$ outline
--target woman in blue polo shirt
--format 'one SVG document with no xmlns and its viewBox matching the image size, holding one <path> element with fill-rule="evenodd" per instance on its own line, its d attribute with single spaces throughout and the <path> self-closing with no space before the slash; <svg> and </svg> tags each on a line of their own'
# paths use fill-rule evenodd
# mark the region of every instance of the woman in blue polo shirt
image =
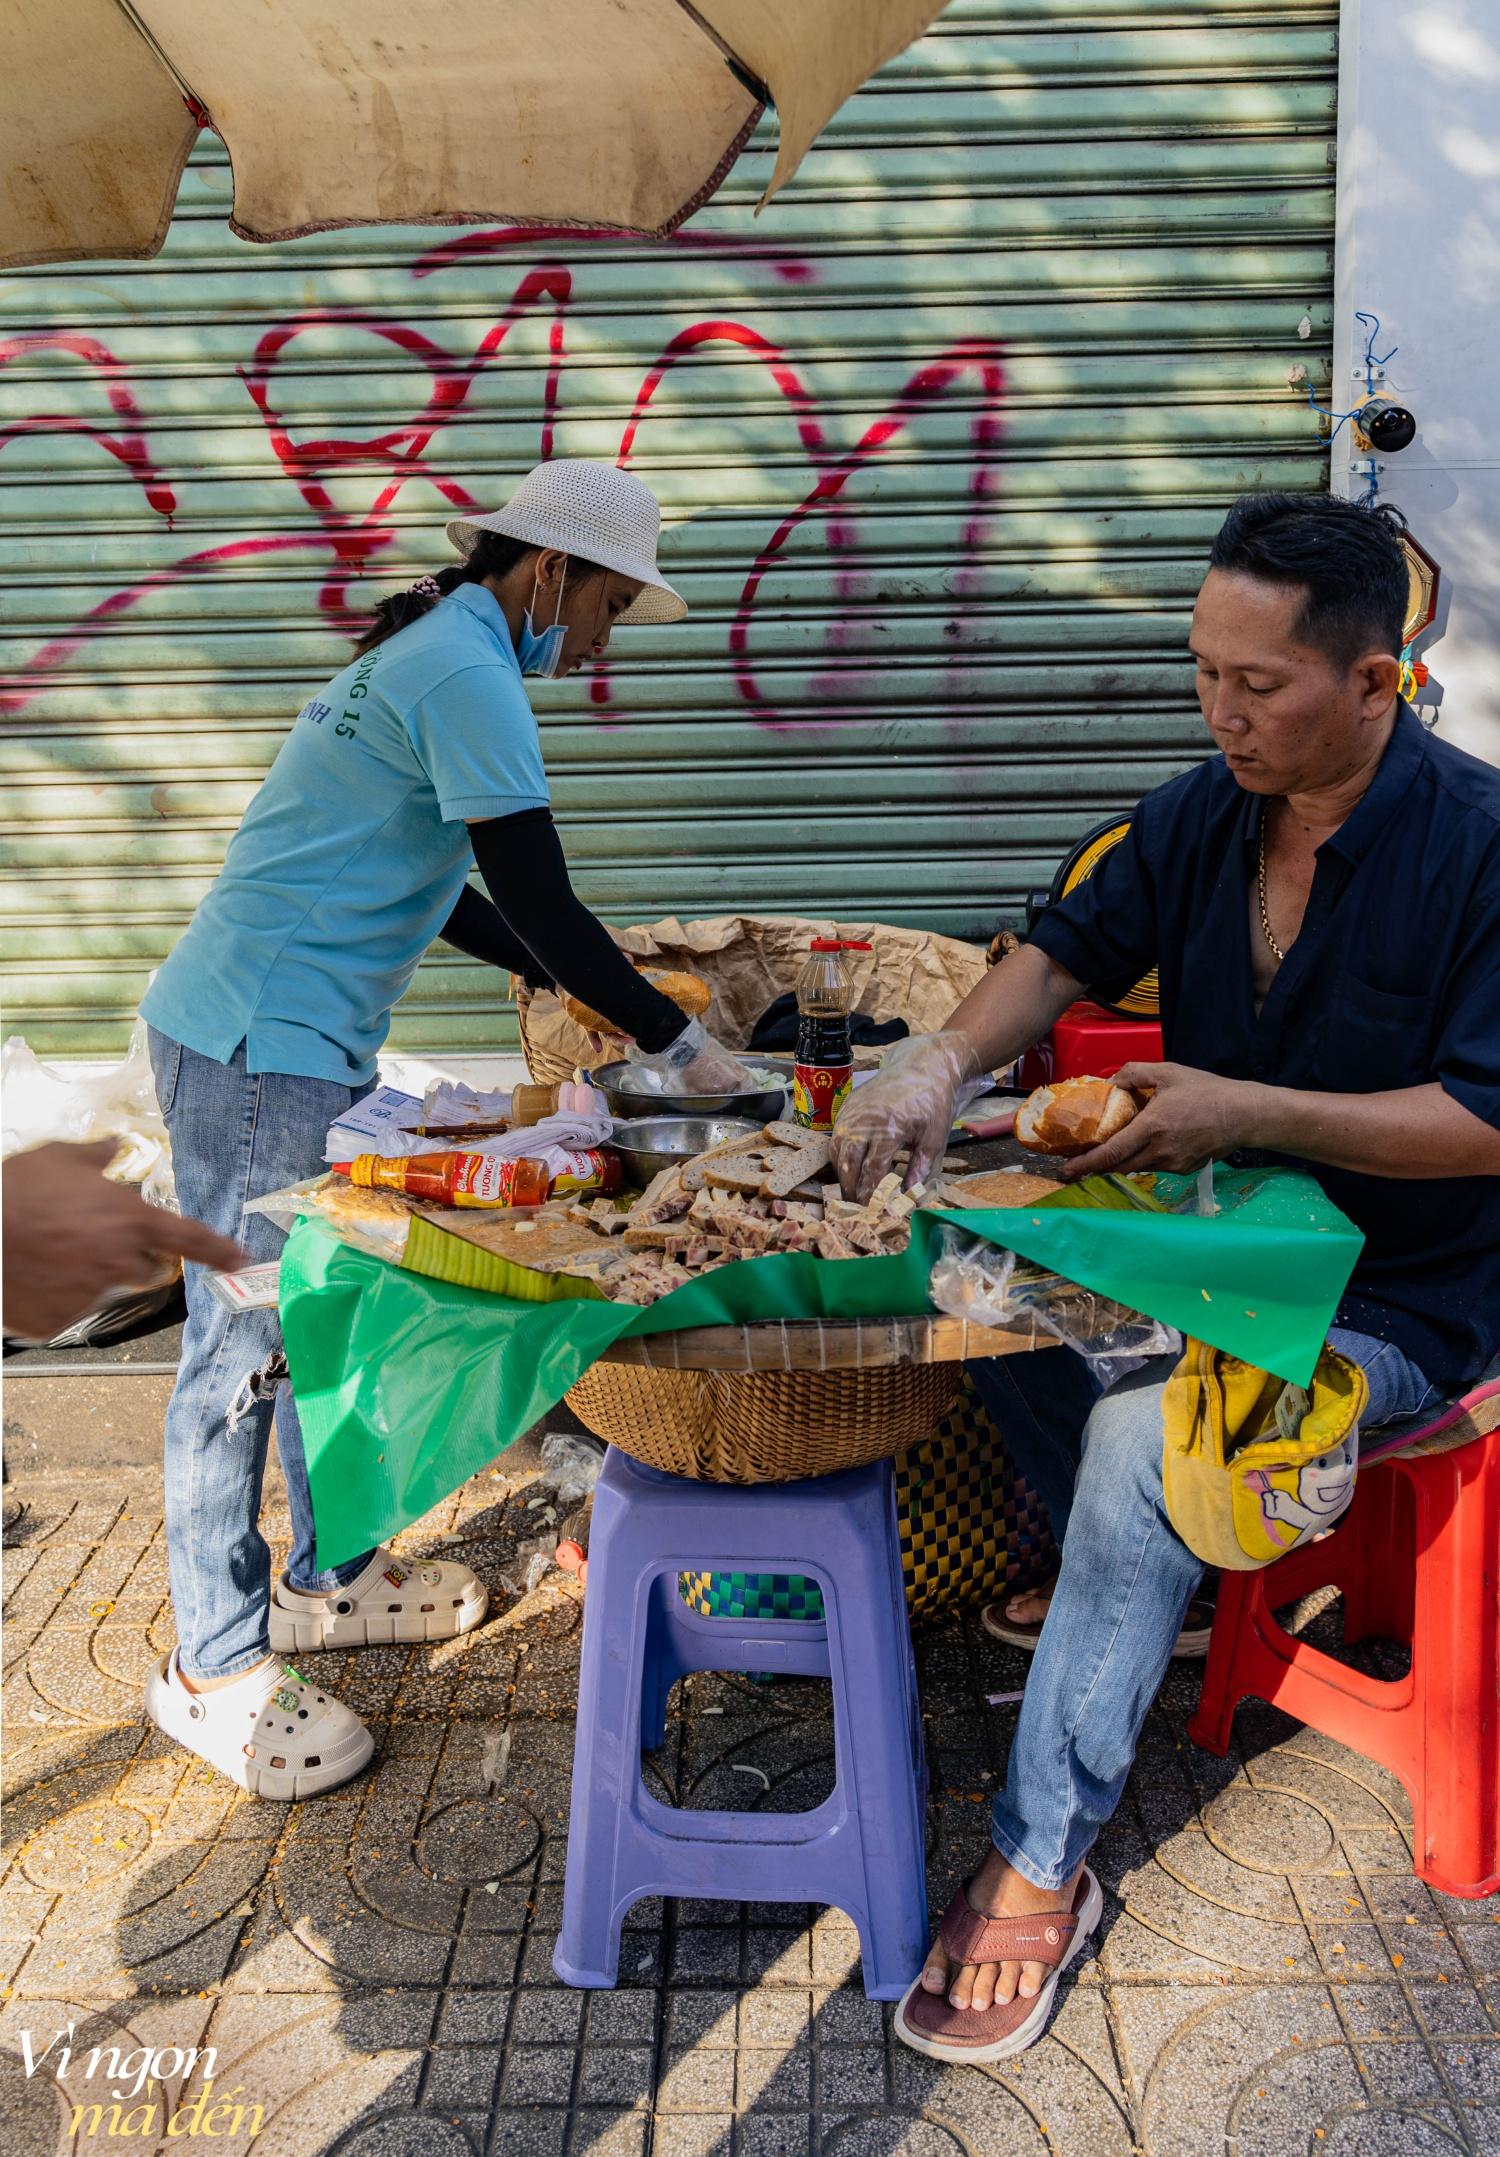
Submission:
<svg viewBox="0 0 1500 2157">
<path fill-rule="evenodd" d="M 371 1087 L 392 1011 L 435 937 L 538 986 L 564 985 L 613 1021 L 680 1091 L 733 1085 L 740 1067 L 639 975 L 572 890 L 550 811 L 537 727 L 521 677 L 563 675 L 603 652 L 617 623 L 678 621 L 688 610 L 655 566 L 660 506 L 638 479 L 613 467 L 562 459 L 532 471 L 503 510 L 446 528 L 463 561 L 385 602 L 351 664 L 304 706 L 230 846 L 222 872 L 142 1003 L 181 1206 L 267 1261 L 280 1253 L 281 1233 L 243 1210 L 248 1200 L 321 1171 L 326 1130 Z M 372 1754 L 371 1735 L 351 1711 L 302 1679 L 280 1658 L 305 1649 L 451 1637 L 483 1619 L 487 1593 L 467 1566 L 409 1565 L 382 1548 L 319 1572 L 300 1427 L 286 1385 L 273 1404 L 294 1532 L 287 1571 L 274 1585 L 258 1519 L 273 1400 L 236 1398 L 280 1343 L 275 1311 L 227 1312 L 192 1265 L 186 1268 L 188 1323 L 165 1431 L 166 1528 L 178 1645 L 147 1681 L 149 1717 L 256 1795 L 302 1799 L 347 1780 Z M 477 863 L 490 898 L 466 881 Z"/>
</svg>

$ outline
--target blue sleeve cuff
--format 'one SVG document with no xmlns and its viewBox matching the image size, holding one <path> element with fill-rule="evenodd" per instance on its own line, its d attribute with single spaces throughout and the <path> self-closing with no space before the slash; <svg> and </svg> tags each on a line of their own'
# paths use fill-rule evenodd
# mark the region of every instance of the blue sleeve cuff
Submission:
<svg viewBox="0 0 1500 2157">
<path fill-rule="evenodd" d="M 1101 965 L 1099 954 L 1079 930 L 1054 908 L 1041 914 L 1029 932 L 1028 941 L 1039 948 L 1085 986 L 1111 970 L 1107 961 Z"/>
<path fill-rule="evenodd" d="M 1441 1071 L 1437 1080 L 1448 1095 L 1484 1123 L 1500 1130 L 1500 1085 L 1479 1083 Z"/>
</svg>

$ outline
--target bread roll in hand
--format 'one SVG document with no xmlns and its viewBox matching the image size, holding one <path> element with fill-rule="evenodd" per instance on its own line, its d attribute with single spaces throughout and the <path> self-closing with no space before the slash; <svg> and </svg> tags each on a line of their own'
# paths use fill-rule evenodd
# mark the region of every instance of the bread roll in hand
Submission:
<svg viewBox="0 0 1500 2157">
<path fill-rule="evenodd" d="M 1055 1156 L 1076 1156 L 1089 1151 L 1116 1135 L 1140 1112 L 1142 1102 L 1107 1078 L 1077 1077 L 1035 1090 L 1017 1112 L 1013 1136 L 1026 1148 Z"/>
<path fill-rule="evenodd" d="M 712 992 L 706 980 L 690 972 L 640 966 L 638 970 L 647 981 L 680 1007 L 688 1020 L 703 1016 L 712 1001 Z M 584 1030 L 602 1035 L 618 1036 L 620 1030 L 615 1024 L 559 987 L 557 994 L 565 1015 Z"/>
</svg>

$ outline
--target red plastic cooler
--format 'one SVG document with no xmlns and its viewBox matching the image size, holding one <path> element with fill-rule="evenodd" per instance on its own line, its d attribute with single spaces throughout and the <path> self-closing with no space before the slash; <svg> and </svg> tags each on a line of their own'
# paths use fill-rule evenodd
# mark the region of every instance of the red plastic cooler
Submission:
<svg viewBox="0 0 1500 2157">
<path fill-rule="evenodd" d="M 1082 1076 L 1112 1077 L 1128 1062 L 1162 1060 L 1163 1052 L 1159 1020 L 1113 1014 L 1092 1001 L 1081 1000 L 1070 1007 L 1056 1023 L 1050 1034 L 1020 1060 L 1019 1083 L 1025 1091 L 1066 1078 Z"/>
</svg>

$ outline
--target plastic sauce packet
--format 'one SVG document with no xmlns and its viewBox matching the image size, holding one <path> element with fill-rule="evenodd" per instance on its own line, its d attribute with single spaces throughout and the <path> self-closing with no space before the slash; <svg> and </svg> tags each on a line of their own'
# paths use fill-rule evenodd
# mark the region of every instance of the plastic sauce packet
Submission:
<svg viewBox="0 0 1500 2157">
<path fill-rule="evenodd" d="M 280 1263 L 275 1261 L 256 1265 L 231 1273 L 211 1273 L 208 1277 L 208 1286 L 211 1292 L 223 1305 L 232 1310 L 273 1307 L 278 1303 Z"/>
</svg>

